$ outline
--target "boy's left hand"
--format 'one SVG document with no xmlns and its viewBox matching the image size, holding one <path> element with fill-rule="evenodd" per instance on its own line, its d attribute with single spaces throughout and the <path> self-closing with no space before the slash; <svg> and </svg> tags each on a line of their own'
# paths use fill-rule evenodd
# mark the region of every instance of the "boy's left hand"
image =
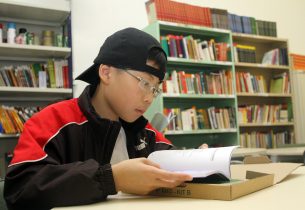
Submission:
<svg viewBox="0 0 305 210">
<path fill-rule="evenodd" d="M 208 148 L 208 144 L 205 143 L 201 145 L 197 148 L 200 149 L 207 149 Z"/>
</svg>

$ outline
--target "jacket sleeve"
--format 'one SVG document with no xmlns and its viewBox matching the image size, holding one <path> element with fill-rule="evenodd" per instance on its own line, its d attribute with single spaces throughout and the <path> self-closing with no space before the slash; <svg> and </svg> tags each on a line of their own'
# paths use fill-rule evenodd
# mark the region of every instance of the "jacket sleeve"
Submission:
<svg viewBox="0 0 305 210">
<path fill-rule="evenodd" d="M 160 132 L 156 129 L 149 123 L 148 122 L 145 128 L 150 131 L 154 132 L 155 136 L 154 152 L 155 151 L 160 150 L 164 150 L 177 149 L 172 143 L 171 141 L 164 137 L 164 134 Z"/>
<path fill-rule="evenodd" d="M 81 162 L 63 161 L 58 148 L 51 144 L 47 153 L 40 144 L 37 132 L 33 132 L 31 120 L 25 124 L 23 132 L 14 151 L 14 156 L 5 179 L 4 194 L 5 199 L 10 210 L 21 209 L 38 209 L 43 210 L 63 206 L 87 204 L 103 200 L 109 195 L 116 193 L 115 185 L 110 164 L 101 165 L 96 161 L 92 159 L 88 159 Z M 17 159 L 24 154 L 27 155 L 27 160 Z"/>
<path fill-rule="evenodd" d="M 50 164 L 46 164 L 42 162 L 33 164 L 27 163 L 17 166 L 10 168 L 5 180 L 4 196 L 8 205 L 9 209 L 50 209 L 54 207 L 87 204 L 103 200 L 110 194 L 116 194 L 110 165 L 99 166 L 97 162 L 91 159 L 91 160 L 62 165 Z"/>
</svg>

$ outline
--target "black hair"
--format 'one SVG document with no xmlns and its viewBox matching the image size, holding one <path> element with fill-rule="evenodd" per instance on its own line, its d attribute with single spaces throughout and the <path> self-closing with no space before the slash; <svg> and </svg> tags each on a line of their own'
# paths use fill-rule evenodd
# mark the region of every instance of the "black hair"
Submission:
<svg viewBox="0 0 305 210">
<path fill-rule="evenodd" d="M 147 60 L 149 60 L 154 61 L 159 68 L 161 70 L 165 70 L 165 68 L 167 61 L 166 56 L 163 51 L 158 48 L 154 47 L 153 48 L 152 47 L 148 53 L 148 57 Z"/>
</svg>

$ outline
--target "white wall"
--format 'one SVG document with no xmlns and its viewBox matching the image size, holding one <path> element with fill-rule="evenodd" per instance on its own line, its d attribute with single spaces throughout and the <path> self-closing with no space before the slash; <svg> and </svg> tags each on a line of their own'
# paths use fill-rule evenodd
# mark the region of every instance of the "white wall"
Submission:
<svg viewBox="0 0 305 210">
<path fill-rule="evenodd" d="M 75 77 L 92 64 L 94 59 L 98 52 L 101 45 L 107 36 L 120 29 L 130 26 L 141 29 L 148 25 L 145 7 L 145 0 L 71 0 L 72 20 L 73 63 L 74 77 Z M 277 21 L 277 27 L 278 37 L 289 39 L 289 44 L 290 52 L 301 54 L 305 54 L 305 42 L 304 44 L 305 30 L 304 24 L 305 18 L 305 1 L 303 0 L 221 0 L 177 0 L 175 1 L 185 2 L 196 5 L 226 9 L 231 13 L 241 15 L 252 16 L 258 19 L 273 21 Z M 75 97 L 79 95 L 85 85 L 83 82 L 75 81 Z"/>
</svg>

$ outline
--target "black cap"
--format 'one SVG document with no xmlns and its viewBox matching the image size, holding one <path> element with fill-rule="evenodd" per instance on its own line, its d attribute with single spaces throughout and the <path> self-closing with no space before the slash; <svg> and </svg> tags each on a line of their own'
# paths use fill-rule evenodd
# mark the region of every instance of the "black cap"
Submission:
<svg viewBox="0 0 305 210">
<path fill-rule="evenodd" d="M 75 79 L 80 80 L 87 82 L 91 84 L 97 84 L 99 81 L 98 70 L 100 64 L 104 64 L 113 66 L 118 68 L 127 69 L 131 69 L 139 71 L 147 72 L 159 78 L 160 82 L 164 79 L 165 73 L 165 66 L 160 70 L 152 67 L 146 64 L 148 57 L 149 51 L 154 48 L 158 48 L 163 53 L 166 59 L 166 54 L 162 48 L 159 42 L 152 36 L 140 30 L 133 28 L 126 28 L 115 33 L 107 38 L 104 43 L 101 47 L 98 55 L 95 59 L 93 65 L 81 74 Z"/>
</svg>

